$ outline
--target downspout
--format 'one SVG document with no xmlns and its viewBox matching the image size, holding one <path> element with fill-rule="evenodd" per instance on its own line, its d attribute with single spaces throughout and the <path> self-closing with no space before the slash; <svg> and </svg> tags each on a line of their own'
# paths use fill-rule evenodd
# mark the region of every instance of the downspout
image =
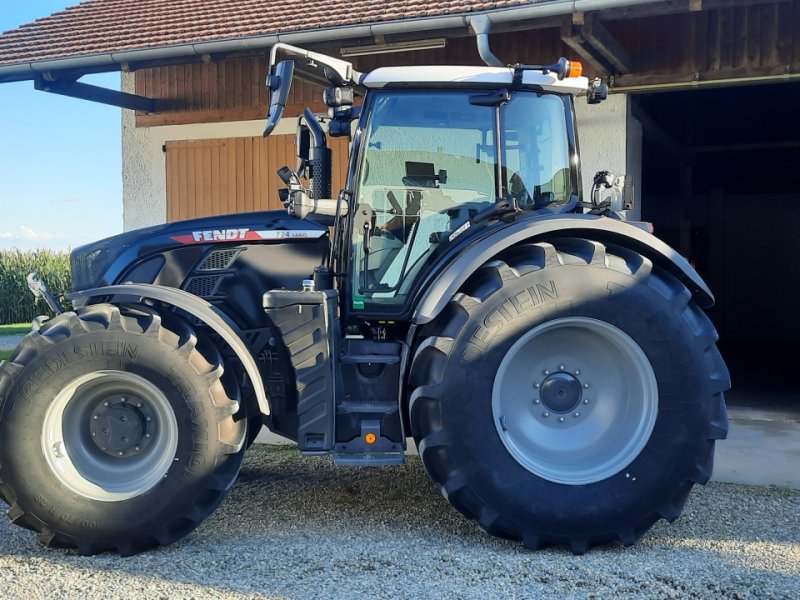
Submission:
<svg viewBox="0 0 800 600">
<path fill-rule="evenodd" d="M 177 60 L 219 53 L 260 50 L 268 48 L 279 42 L 294 44 L 312 44 L 348 39 L 471 27 L 479 38 L 479 43 L 483 48 L 481 55 L 497 65 L 504 65 L 488 48 L 488 28 L 493 24 L 512 22 L 583 12 L 655 3 L 664 0 L 556 0 L 549 2 L 504 9 L 496 9 L 458 15 L 444 15 L 361 25 L 352 25 L 295 32 L 276 33 L 223 40 L 196 42 L 164 47 L 124 51 L 0 66 L 0 82 L 31 80 L 50 72 L 67 71 L 78 73 L 116 71 L 136 64 L 168 59 Z"/>
<path fill-rule="evenodd" d="M 486 14 L 481 14 L 468 19 L 471 28 L 475 34 L 477 39 L 477 46 L 480 57 L 488 66 L 499 67 L 507 66 L 491 51 L 489 41 L 489 33 L 491 29 L 491 21 Z"/>
</svg>

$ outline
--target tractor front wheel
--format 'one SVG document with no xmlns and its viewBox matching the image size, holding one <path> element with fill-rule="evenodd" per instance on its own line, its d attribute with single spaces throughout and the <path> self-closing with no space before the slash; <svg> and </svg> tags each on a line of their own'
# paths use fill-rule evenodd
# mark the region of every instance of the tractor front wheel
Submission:
<svg viewBox="0 0 800 600">
<path fill-rule="evenodd" d="M 219 354 L 208 340 L 199 340 L 193 330 L 178 317 L 164 318 L 147 306 L 96 305 L 56 317 L 26 337 L 7 363 L 0 364 L 0 497 L 10 505 L 9 518 L 15 523 L 39 533 L 40 540 L 48 546 L 77 549 L 82 555 L 114 550 L 127 555 L 176 541 L 190 532 L 217 508 L 235 480 L 241 463 L 247 422 L 233 420 L 239 406 L 236 379 L 225 375 Z"/>
</svg>

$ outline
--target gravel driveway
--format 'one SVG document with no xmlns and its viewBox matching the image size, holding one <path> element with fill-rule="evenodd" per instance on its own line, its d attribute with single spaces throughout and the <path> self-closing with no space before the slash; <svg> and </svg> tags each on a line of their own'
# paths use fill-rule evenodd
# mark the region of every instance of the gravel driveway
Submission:
<svg viewBox="0 0 800 600">
<path fill-rule="evenodd" d="M 300 459 L 294 448 L 255 447 L 250 453 L 238 483 L 219 512 L 189 538 L 174 546 L 126 559 L 111 555 L 84 557 L 40 548 L 31 533 L 3 521 L 0 525 L 0 597 L 33 599 L 184 598 L 290 598 L 319 600 L 339 598 L 612 598 L 800 598 L 800 491 L 718 484 L 694 489 L 684 516 L 671 525 L 661 522 L 633 549 L 612 544 L 575 557 L 562 548 L 529 553 L 516 544 L 490 538 L 448 506 L 429 480 L 419 460 L 414 457 L 405 467 L 367 469 L 335 468 L 326 458 Z"/>
</svg>

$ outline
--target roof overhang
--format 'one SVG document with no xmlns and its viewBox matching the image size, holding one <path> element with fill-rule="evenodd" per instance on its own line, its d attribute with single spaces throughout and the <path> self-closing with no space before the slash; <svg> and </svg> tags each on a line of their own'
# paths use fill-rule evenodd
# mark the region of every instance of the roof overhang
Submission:
<svg viewBox="0 0 800 600">
<path fill-rule="evenodd" d="M 493 24 L 503 24 L 569 14 L 629 7 L 646 4 L 664 4 L 666 0 L 554 0 L 547 2 L 516 7 L 449 15 L 408 19 L 279 33 L 269 33 L 261 35 L 190 43 L 29 62 L 0 66 L 0 83 L 4 82 L 62 78 L 75 80 L 85 74 L 129 70 L 212 55 L 264 50 L 279 42 L 297 45 L 315 44 L 349 39 L 404 34 L 418 34 L 440 30 L 450 30 L 468 28 L 472 19 L 483 16 Z"/>
</svg>

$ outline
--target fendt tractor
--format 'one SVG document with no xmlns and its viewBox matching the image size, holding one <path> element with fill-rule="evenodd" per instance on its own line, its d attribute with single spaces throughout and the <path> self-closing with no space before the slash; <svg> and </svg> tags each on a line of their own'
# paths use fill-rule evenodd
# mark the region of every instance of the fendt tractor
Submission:
<svg viewBox="0 0 800 600">
<path fill-rule="evenodd" d="M 234 483 L 246 449 L 262 427 L 295 441 L 301 455 L 330 455 L 339 466 L 388 466 L 405 462 L 408 438 L 413 438 L 426 469 L 449 503 L 491 535 L 520 541 L 527 548 L 566 544 L 575 554 L 611 540 L 631 546 L 660 518 L 672 521 L 680 515 L 691 487 L 711 476 L 715 440 L 726 437 L 728 372 L 715 344 L 718 335 L 702 309 L 713 305 L 713 294 L 686 260 L 651 234 L 646 223 L 627 222 L 630 182 L 604 171 L 595 175 L 589 199 L 583 196 L 574 104 L 580 95 L 593 104 L 606 98 L 608 86 L 580 75 L 580 64 L 563 59 L 552 65 L 502 64 L 490 51 L 486 35 L 478 35 L 479 52 L 488 66 L 406 66 L 358 72 L 350 62 L 280 43 L 270 49 L 268 136 L 281 118 L 294 76 L 324 84 L 325 115 L 305 110 L 297 125 L 297 166 L 280 168 L 281 198 L 288 210 L 217 216 L 133 230 L 74 250 L 68 312 L 34 273 L 29 287 L 48 302 L 56 317 L 40 317 L 0 371 L 0 492 L 13 523 L 38 532 L 41 543 L 86 554 L 113 551 L 129 555 L 181 539 L 216 510 Z M 331 194 L 332 155 L 326 138 L 348 135 L 351 149 L 345 189 Z"/>
</svg>

